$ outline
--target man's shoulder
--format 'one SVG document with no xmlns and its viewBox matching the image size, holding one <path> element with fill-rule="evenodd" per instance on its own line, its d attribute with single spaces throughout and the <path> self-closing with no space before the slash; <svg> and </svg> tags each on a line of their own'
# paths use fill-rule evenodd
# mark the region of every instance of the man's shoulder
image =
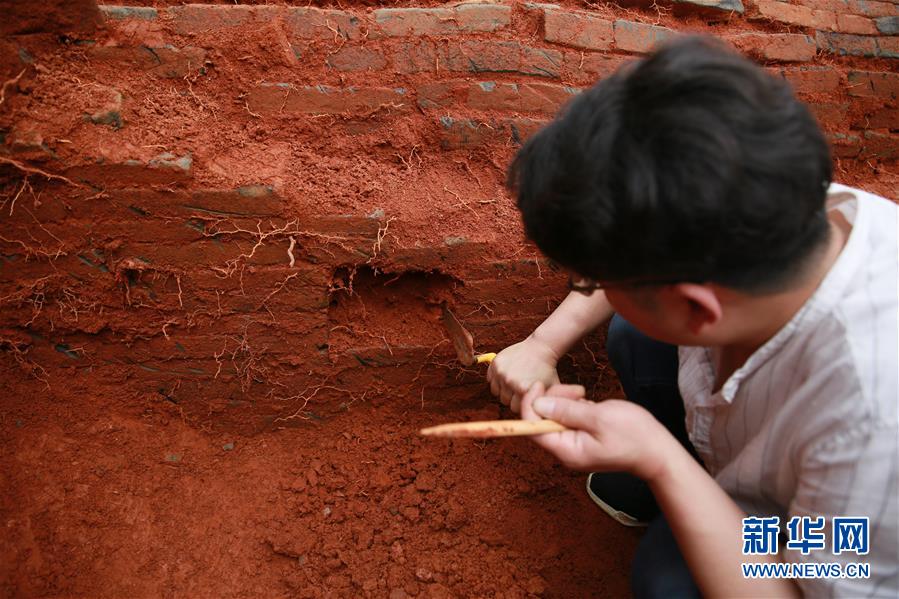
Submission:
<svg viewBox="0 0 899 599">
<path fill-rule="evenodd" d="M 858 188 L 836 182 L 832 182 L 828 188 L 828 196 L 833 196 L 839 194 L 849 194 L 854 196 L 858 199 L 868 202 L 872 201 L 878 204 L 883 203 L 891 205 L 894 210 L 899 208 L 895 201 L 880 195 Z"/>
</svg>

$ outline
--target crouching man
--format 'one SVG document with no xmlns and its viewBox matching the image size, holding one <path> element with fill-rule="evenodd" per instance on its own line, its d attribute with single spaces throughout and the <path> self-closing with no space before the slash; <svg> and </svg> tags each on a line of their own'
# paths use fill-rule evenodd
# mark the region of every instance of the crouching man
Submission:
<svg viewBox="0 0 899 599">
<path fill-rule="evenodd" d="M 599 506 L 625 524 L 649 524 L 633 565 L 633 586 L 637 597 L 829 595 L 853 597 L 899 596 L 899 495 L 897 491 L 899 375 L 897 206 L 884 198 L 833 183 L 828 145 L 808 109 L 794 97 L 787 83 L 713 42 L 691 37 L 668 45 L 583 92 L 519 151 L 509 175 L 528 237 L 549 257 L 572 274 L 570 295 L 528 339 L 501 352 L 487 371 L 493 392 L 528 419 L 553 418 L 573 430 L 533 438 L 570 467 L 592 471 L 587 490 Z M 608 340 L 610 357 L 629 400 L 588 401 L 581 386 L 559 385 L 554 364 L 580 338 L 614 314 Z"/>
</svg>

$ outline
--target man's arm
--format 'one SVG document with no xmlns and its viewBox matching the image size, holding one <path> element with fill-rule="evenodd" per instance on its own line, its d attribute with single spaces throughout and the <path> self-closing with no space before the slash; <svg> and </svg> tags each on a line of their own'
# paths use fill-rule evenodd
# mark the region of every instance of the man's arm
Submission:
<svg viewBox="0 0 899 599">
<path fill-rule="evenodd" d="M 829 545 L 825 550 L 811 551 L 805 556 L 798 550 L 789 551 L 787 559 L 794 562 L 817 564 L 840 564 L 843 571 L 851 564 L 867 564 L 870 569 L 868 577 L 811 578 L 800 580 L 799 585 L 806 596 L 861 597 L 899 597 L 899 477 L 899 428 L 892 414 L 879 421 L 873 420 L 846 427 L 818 446 L 804 451 L 799 466 L 799 483 L 789 509 L 788 517 L 824 518 Z M 836 540 L 832 537 L 834 518 L 868 517 L 868 552 L 861 555 L 850 550 L 834 556 L 833 551 Z M 861 396 L 850 397 L 846 403 L 862 405 Z"/>
<path fill-rule="evenodd" d="M 648 482 L 670 526 L 692 575 L 704 596 L 715 597 L 757 597 L 800 596 L 798 587 L 789 579 L 750 579 L 743 576 L 741 563 L 778 563 L 778 555 L 743 555 L 742 521 L 747 515 L 727 494 L 702 467 L 674 438 L 668 435 L 667 446 L 667 458 L 656 473 Z"/>
<path fill-rule="evenodd" d="M 522 400 L 522 417 L 531 420 L 546 418 L 555 420 L 573 430 L 536 436 L 533 440 L 557 456 L 565 465 L 576 469 L 594 471 L 627 471 L 646 480 L 652 489 L 676 538 L 679 547 L 700 590 L 707 596 L 744 596 L 759 597 L 798 596 L 798 589 L 791 581 L 783 579 L 748 579 L 743 577 L 741 563 L 777 563 L 777 555 L 742 555 L 742 520 L 746 515 L 703 468 L 649 412 L 633 403 L 620 400 L 608 400 L 596 403 L 583 399 L 583 386 L 559 385 L 546 391 L 538 382 Z"/>
<path fill-rule="evenodd" d="M 584 336 L 595 329 L 612 316 L 613 310 L 607 299 L 604 291 L 598 290 L 589 295 L 578 292 L 571 292 L 548 318 L 531 334 L 530 338 L 552 350 L 557 359 L 564 355 Z"/>
</svg>

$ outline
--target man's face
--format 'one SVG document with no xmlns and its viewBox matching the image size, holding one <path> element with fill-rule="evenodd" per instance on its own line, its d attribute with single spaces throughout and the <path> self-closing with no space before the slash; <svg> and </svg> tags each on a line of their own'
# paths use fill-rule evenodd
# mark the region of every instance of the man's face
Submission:
<svg viewBox="0 0 899 599">
<path fill-rule="evenodd" d="M 701 309 L 678 292 L 676 286 L 669 286 L 631 288 L 625 287 L 606 288 L 606 296 L 615 311 L 645 334 L 657 340 L 674 345 L 709 345 L 714 344 L 718 327 L 714 326 L 698 332 L 691 331 L 691 320 L 697 317 L 696 311 Z"/>
<path fill-rule="evenodd" d="M 664 313 L 660 313 L 658 302 L 652 295 L 652 290 L 645 288 L 637 289 L 615 288 L 607 288 L 606 293 L 607 299 L 618 314 L 645 334 L 657 340 L 672 344 L 679 344 L 676 334 L 667 323 Z"/>
</svg>

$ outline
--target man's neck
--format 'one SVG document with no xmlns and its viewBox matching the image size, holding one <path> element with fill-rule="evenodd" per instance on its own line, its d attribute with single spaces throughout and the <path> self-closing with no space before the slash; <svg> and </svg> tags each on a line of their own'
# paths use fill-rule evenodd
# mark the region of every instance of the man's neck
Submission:
<svg viewBox="0 0 899 599">
<path fill-rule="evenodd" d="M 837 212 L 838 217 L 831 219 L 826 247 L 821 251 L 816 252 L 817 256 L 805 271 L 805 275 L 801 284 L 784 292 L 747 299 L 740 308 L 740 320 L 746 324 L 739 341 L 719 347 L 718 382 L 716 389 L 759 348 L 770 339 L 788 323 L 816 291 L 836 261 L 845 245 L 851 227 Z"/>
</svg>

